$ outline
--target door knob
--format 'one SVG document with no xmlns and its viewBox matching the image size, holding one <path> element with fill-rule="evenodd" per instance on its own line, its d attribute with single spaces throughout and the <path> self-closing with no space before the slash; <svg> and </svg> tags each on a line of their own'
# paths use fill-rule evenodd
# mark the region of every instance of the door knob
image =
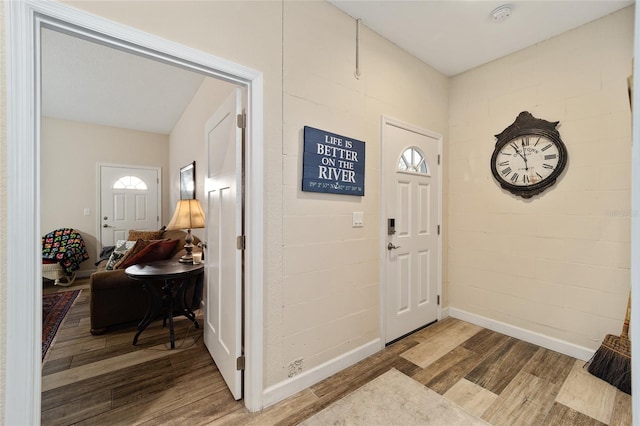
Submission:
<svg viewBox="0 0 640 426">
<path fill-rule="evenodd" d="M 396 246 L 394 245 L 390 242 L 389 241 L 387 248 L 390 251 L 394 249 L 397 249 L 401 247 L 402 246 Z"/>
</svg>

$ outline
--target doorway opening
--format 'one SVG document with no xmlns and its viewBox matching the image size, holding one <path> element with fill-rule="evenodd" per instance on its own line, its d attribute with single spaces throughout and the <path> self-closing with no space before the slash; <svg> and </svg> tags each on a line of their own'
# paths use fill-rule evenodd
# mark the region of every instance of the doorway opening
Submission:
<svg viewBox="0 0 640 426">
<path fill-rule="evenodd" d="M 257 190 L 263 181 L 263 142 L 262 73 L 217 57 L 120 25 L 57 3 L 11 2 L 6 8 L 8 27 L 7 39 L 8 87 L 13 88 L 8 94 L 7 138 L 8 142 L 7 174 L 13 177 L 8 183 L 8 199 L 12 200 L 7 209 L 8 238 L 16 243 L 7 255 L 7 280 L 9 284 L 7 303 L 7 340 L 13 342 L 6 350 L 7 365 L 6 388 L 5 421 L 12 424 L 37 424 L 40 416 L 40 396 L 41 270 L 33 267 L 31 260 L 39 257 L 40 225 L 40 168 L 38 156 L 40 144 L 40 36 L 42 28 L 50 28 L 156 60 L 172 64 L 244 87 L 247 93 L 247 154 L 246 161 L 247 233 L 252 236 L 246 247 L 246 301 L 253 309 L 244 313 L 248 337 L 245 341 L 247 378 L 244 398 L 245 406 L 253 412 L 262 408 L 262 246 L 263 242 L 262 191 Z"/>
</svg>

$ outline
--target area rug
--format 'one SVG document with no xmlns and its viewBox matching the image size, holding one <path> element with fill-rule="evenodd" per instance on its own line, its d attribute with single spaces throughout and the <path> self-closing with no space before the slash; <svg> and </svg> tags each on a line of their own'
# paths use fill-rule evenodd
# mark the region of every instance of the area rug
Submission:
<svg viewBox="0 0 640 426">
<path fill-rule="evenodd" d="M 456 404 L 395 369 L 392 369 L 324 409 L 300 424 L 308 426 L 321 425 L 421 425 L 489 425 L 485 421 L 468 413 Z"/>
<path fill-rule="evenodd" d="M 44 360 L 46 354 L 53 341 L 60 326 L 66 315 L 70 309 L 81 290 L 68 291 L 48 294 L 43 295 L 42 308 L 43 306 L 42 318 L 43 322 L 42 327 L 42 360 Z"/>
</svg>

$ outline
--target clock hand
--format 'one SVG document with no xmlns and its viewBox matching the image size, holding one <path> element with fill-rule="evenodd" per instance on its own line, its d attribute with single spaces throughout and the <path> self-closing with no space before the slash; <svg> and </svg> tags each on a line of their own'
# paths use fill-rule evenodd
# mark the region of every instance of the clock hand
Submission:
<svg viewBox="0 0 640 426">
<path fill-rule="evenodd" d="M 523 139 L 522 144 L 522 148 L 523 156 L 522 156 L 525 162 L 525 170 L 528 171 L 528 165 L 526 155 L 526 151 L 524 141 Z"/>
<path fill-rule="evenodd" d="M 511 145 L 514 149 L 517 154 L 525 161 L 525 167 L 527 161 L 525 157 L 519 150 L 517 146 L 513 143 L 511 143 Z"/>
</svg>

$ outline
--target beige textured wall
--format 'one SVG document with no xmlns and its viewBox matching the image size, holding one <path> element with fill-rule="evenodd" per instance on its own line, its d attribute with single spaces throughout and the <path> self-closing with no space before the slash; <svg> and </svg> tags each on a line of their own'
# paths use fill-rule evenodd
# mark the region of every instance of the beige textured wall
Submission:
<svg viewBox="0 0 640 426">
<path fill-rule="evenodd" d="M 447 135 L 448 79 L 363 26 L 361 37 L 361 79 L 355 79 L 355 21 L 327 2 L 284 2 L 283 150 L 283 229 L 282 282 L 268 282 L 266 339 L 270 361 L 279 369 L 268 368 L 268 384 L 286 379 L 289 363 L 302 358 L 302 372 L 346 353 L 380 336 L 379 304 L 380 280 L 380 150 L 381 114 Z M 366 149 L 365 197 L 301 192 L 303 130 L 306 125 L 364 141 Z M 364 228 L 352 228 L 353 211 L 364 211 Z"/>
<path fill-rule="evenodd" d="M 44 117 L 42 121 L 41 156 L 41 229 L 43 234 L 59 227 L 74 227 L 81 232 L 91 258 L 81 264 L 80 271 L 95 270 L 95 261 L 100 250 L 97 232 L 96 192 L 97 188 L 97 163 L 158 167 L 162 168 L 163 190 L 163 223 L 167 223 L 170 218 L 169 197 L 169 136 L 165 135 Z M 84 216 L 83 208 L 90 208 L 91 215 Z"/>
<path fill-rule="evenodd" d="M 612 15 L 453 78 L 450 85 L 449 222 L 450 307 L 459 309 L 596 350 L 606 333 L 619 334 L 630 285 L 630 188 L 631 118 L 626 82 L 630 70 L 633 47 L 634 10 L 631 6 Z M 559 132 L 568 149 L 569 161 L 564 173 L 553 188 L 527 202 L 501 189 L 490 173 L 489 162 L 497 134 L 514 121 L 519 112 L 525 110 L 550 121 L 560 121 Z"/>
</svg>

